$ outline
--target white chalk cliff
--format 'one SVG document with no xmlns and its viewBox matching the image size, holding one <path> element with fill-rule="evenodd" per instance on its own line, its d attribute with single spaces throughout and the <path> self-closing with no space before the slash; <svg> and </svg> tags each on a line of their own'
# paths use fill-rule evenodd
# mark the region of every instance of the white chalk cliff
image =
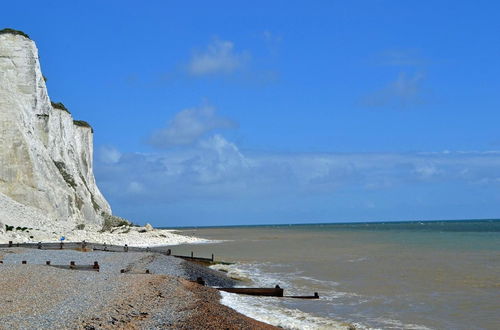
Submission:
<svg viewBox="0 0 500 330">
<path fill-rule="evenodd" d="M 0 38 L 0 222 L 11 225 L 33 227 L 47 221 L 65 228 L 73 228 L 79 224 L 97 228 L 103 224 L 103 214 L 111 214 L 110 206 L 97 187 L 93 172 L 93 131 L 89 125 L 81 121 L 74 121 L 70 113 L 60 105 L 52 105 L 40 67 L 37 47 L 34 42 L 25 36 L 13 33 L 1 33 Z M 25 216 L 36 212 L 39 216 Z"/>
</svg>

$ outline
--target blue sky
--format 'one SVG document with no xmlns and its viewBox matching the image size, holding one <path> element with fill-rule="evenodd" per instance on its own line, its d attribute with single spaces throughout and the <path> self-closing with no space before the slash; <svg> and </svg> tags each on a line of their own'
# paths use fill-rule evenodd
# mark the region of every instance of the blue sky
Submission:
<svg viewBox="0 0 500 330">
<path fill-rule="evenodd" d="M 499 4 L 493 1 L 371 1 L 143 1 L 35 1 L 2 3 L 1 25 L 25 31 L 37 44 L 51 99 L 65 103 L 76 119 L 88 120 L 95 129 L 95 172 L 98 184 L 116 213 L 137 222 L 164 226 L 388 220 L 494 218 L 500 215 L 500 35 Z"/>
</svg>

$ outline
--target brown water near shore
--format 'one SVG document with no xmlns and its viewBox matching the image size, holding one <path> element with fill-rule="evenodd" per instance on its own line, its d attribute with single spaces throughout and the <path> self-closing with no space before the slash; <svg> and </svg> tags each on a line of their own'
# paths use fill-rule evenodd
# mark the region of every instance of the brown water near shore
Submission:
<svg viewBox="0 0 500 330">
<path fill-rule="evenodd" d="M 213 253 L 221 260 L 237 262 L 225 269 L 234 275 L 253 279 L 252 285 L 283 286 L 289 294 L 306 295 L 318 291 L 321 297 L 320 301 L 257 301 L 226 298 L 238 310 L 247 310 L 245 304 L 255 304 L 254 310 L 261 308 L 264 314 L 261 319 L 269 321 L 273 313 L 288 313 L 290 324 L 294 323 L 292 310 L 304 312 L 308 315 L 354 323 L 361 327 L 375 327 L 387 329 L 424 329 L 428 328 L 445 329 L 497 329 L 500 324 L 500 319 L 497 312 L 500 308 L 500 236 L 497 231 L 452 230 L 431 228 L 422 231 L 402 228 L 391 230 L 348 228 L 318 225 L 314 226 L 239 227 L 207 228 L 186 230 L 182 233 L 223 241 L 215 244 L 173 246 L 174 253 L 189 253 L 193 251 L 195 255 L 208 256 Z"/>
</svg>

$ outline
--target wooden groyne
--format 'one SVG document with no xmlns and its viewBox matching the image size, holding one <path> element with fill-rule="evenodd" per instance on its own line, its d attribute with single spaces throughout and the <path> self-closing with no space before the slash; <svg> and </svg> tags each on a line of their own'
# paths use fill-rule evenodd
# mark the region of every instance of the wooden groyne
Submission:
<svg viewBox="0 0 500 330">
<path fill-rule="evenodd" d="M 224 292 L 243 294 L 247 295 L 264 296 L 283 297 L 284 291 L 284 289 L 283 289 L 278 286 L 274 287 L 276 288 L 216 288 L 220 291 L 226 291 Z"/>
<path fill-rule="evenodd" d="M 62 242 L 44 243 L 40 242 L 36 243 L 35 242 L 25 243 L 15 243 L 12 241 L 6 244 L 0 244 L 0 248 L 11 248 L 15 247 L 48 250 L 69 249 L 85 251 L 95 251 L 118 252 L 152 252 L 183 259 L 186 260 L 197 261 L 207 263 L 215 263 L 214 254 L 211 254 L 211 258 L 201 257 L 196 257 L 192 251 L 189 256 L 172 254 L 171 249 L 167 249 L 155 247 L 131 247 L 126 244 L 122 246 L 120 245 L 111 245 L 104 243 L 92 243 L 83 241 L 81 242 Z"/>
<path fill-rule="evenodd" d="M 224 291 L 227 292 L 248 295 L 260 296 L 283 297 L 288 298 L 307 299 L 319 299 L 319 295 L 316 291 L 313 296 L 284 296 L 284 289 L 277 285 L 273 288 L 216 288 L 220 291 Z M 198 279 L 198 283 L 200 283 L 200 279 Z"/>
</svg>

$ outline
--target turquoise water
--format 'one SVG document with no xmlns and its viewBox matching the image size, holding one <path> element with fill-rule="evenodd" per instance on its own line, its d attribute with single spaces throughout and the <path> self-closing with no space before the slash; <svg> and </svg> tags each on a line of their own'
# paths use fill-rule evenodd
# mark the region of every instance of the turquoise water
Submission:
<svg viewBox="0 0 500 330">
<path fill-rule="evenodd" d="M 500 221 L 493 220 L 455 221 L 331 224 L 199 228 L 183 229 L 182 233 L 222 241 L 214 244 L 172 247 L 175 253 L 188 253 L 193 250 L 196 255 L 209 255 L 215 252 L 216 258 L 237 263 L 224 270 L 235 276 L 248 279 L 247 286 L 278 284 L 286 289 L 284 293 L 302 295 L 318 291 L 322 299 L 311 301 L 284 299 L 225 297 L 225 302 L 236 309 L 268 322 L 291 328 L 333 328 L 336 321 L 353 323 L 361 328 L 406 329 L 498 329 L 500 325 L 498 313 L 500 306 Z"/>
</svg>

